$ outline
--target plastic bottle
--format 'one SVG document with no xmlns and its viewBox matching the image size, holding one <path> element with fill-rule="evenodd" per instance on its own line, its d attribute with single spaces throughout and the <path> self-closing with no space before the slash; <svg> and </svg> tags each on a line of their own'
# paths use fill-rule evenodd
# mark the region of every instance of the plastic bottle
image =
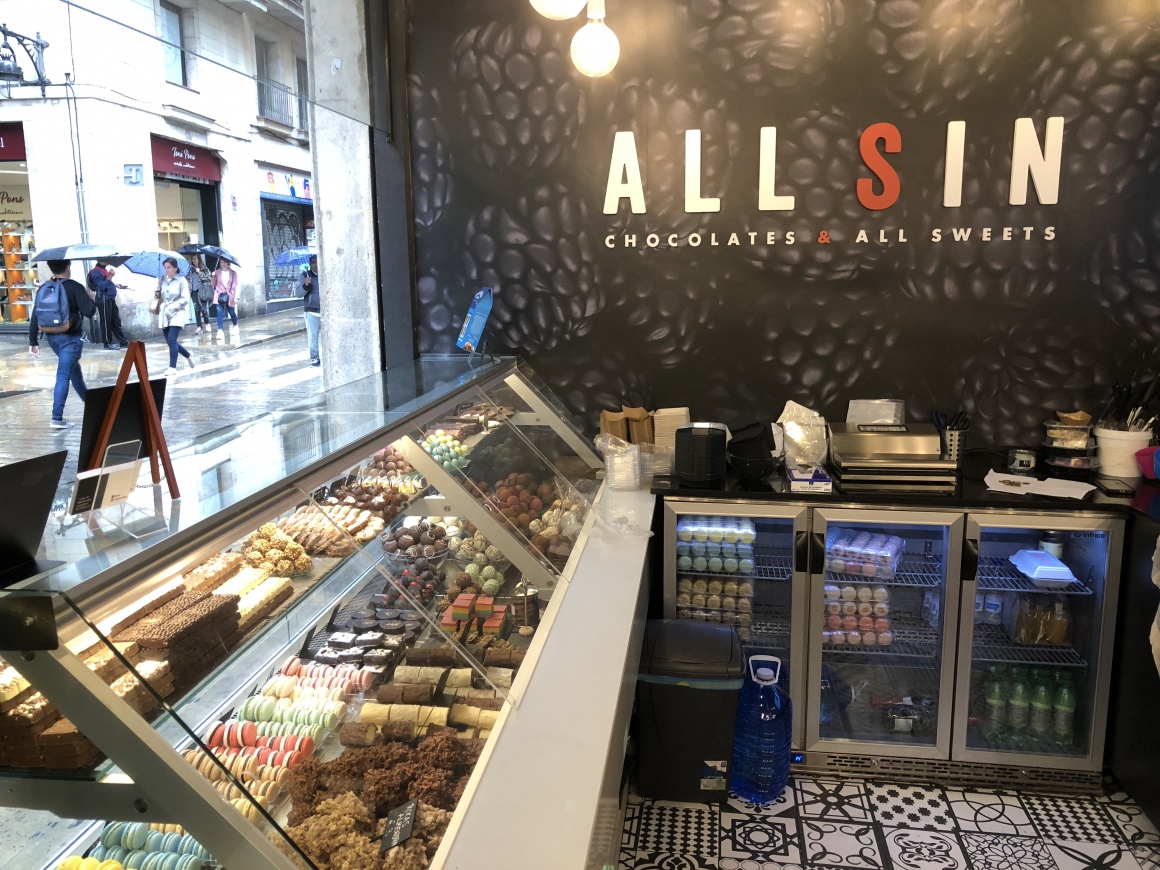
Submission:
<svg viewBox="0 0 1160 870">
<path fill-rule="evenodd" d="M 1027 684 L 1027 676 L 1025 670 L 1017 668 L 1012 672 L 1012 683 L 1008 705 L 1008 726 L 1017 737 L 1024 733 L 1029 723 L 1030 713 L 1030 691 Z"/>
<path fill-rule="evenodd" d="M 1036 742 L 1045 748 L 1052 734 L 1054 720 L 1053 695 L 1048 683 L 1044 681 L 1037 684 L 1030 705 L 1030 730 Z"/>
<path fill-rule="evenodd" d="M 974 612 L 974 623 L 979 624 L 983 622 L 984 612 L 984 606 L 985 594 L 981 592 L 976 594 Z"/>
<path fill-rule="evenodd" d="M 1047 623 L 1047 644 L 1058 646 L 1065 645 L 1068 639 L 1070 628 L 1070 615 L 1066 602 L 1062 599 L 1057 599 Z"/>
<path fill-rule="evenodd" d="M 1007 708 L 1008 700 L 1006 686 L 1000 669 L 997 666 L 990 668 L 986 690 L 986 713 L 983 729 L 984 735 L 989 742 L 994 743 L 1002 739 L 1005 730 L 1007 726 Z"/>
<path fill-rule="evenodd" d="M 1054 703 L 1052 736 L 1055 744 L 1058 748 L 1067 749 L 1072 745 L 1074 733 L 1074 722 L 1077 703 L 1076 691 L 1069 675 L 1064 675 L 1061 680 L 1058 692 Z"/>
<path fill-rule="evenodd" d="M 749 658 L 750 678 L 744 682 L 739 699 L 734 739 L 733 769 L 731 783 L 732 790 L 746 800 L 756 803 L 768 803 L 776 800 L 787 785 L 790 769 L 792 714 L 791 699 L 776 685 L 782 663 L 779 658 L 757 654 Z M 776 662 L 776 671 L 767 667 L 754 668 L 757 662 Z"/>
</svg>

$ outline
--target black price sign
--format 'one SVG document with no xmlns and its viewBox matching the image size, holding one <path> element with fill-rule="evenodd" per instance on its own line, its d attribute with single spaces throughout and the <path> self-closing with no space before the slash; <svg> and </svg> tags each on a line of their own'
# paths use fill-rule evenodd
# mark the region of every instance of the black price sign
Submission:
<svg viewBox="0 0 1160 870">
<path fill-rule="evenodd" d="M 410 838 L 412 834 L 419 801 L 415 799 L 391 811 L 388 815 L 386 821 L 386 828 L 381 843 L 381 854 L 385 854 L 388 850 Z"/>
</svg>

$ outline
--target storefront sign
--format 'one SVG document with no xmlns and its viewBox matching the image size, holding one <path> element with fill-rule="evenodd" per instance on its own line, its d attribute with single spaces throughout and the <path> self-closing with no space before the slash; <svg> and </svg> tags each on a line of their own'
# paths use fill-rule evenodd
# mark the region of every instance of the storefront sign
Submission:
<svg viewBox="0 0 1160 870">
<path fill-rule="evenodd" d="M 155 173 L 180 176 L 212 183 L 220 182 L 222 177 L 219 159 L 210 150 L 194 145 L 153 136 L 151 140 L 153 167 Z"/>
<path fill-rule="evenodd" d="M 275 167 L 265 167 L 259 166 L 259 189 L 262 195 L 269 195 L 300 200 L 312 200 L 312 183 L 309 175 Z"/>
<path fill-rule="evenodd" d="M 25 221 L 32 220 L 29 189 L 26 185 L 10 183 L 3 180 L 5 176 L 0 176 L 0 220 L 14 220 Z"/>
<path fill-rule="evenodd" d="M 723 227 L 717 232 L 675 233 L 668 227 L 645 233 L 609 233 L 604 239 L 605 247 L 612 249 L 733 246 L 847 242 L 858 244 L 908 243 L 906 227 L 857 228 L 854 238 L 843 238 L 821 223 L 803 239 L 801 231 L 753 230 L 749 227 Z M 1047 118 L 1042 140 L 1031 117 L 1015 119 L 1007 200 L 1009 206 L 1024 206 L 1031 203 L 1047 206 L 1058 205 L 1059 199 L 1065 118 L 1057 116 Z M 899 128 L 890 122 L 868 124 L 859 136 L 859 154 L 864 167 L 872 175 L 851 179 L 858 204 L 869 213 L 883 211 L 895 206 L 903 192 L 899 176 L 885 155 L 901 153 L 903 142 Z M 635 132 L 620 131 L 613 133 L 610 164 L 604 193 L 603 214 L 616 216 L 625 202 L 633 215 L 646 215 L 648 210 Z M 777 126 L 760 127 L 756 196 L 758 212 L 792 214 L 799 206 L 792 181 L 777 182 Z M 722 209 L 722 197 L 703 194 L 702 130 L 685 130 L 683 211 L 686 215 L 719 213 Z M 951 210 L 961 206 L 963 197 L 966 122 L 958 120 L 947 122 L 941 205 Z M 969 241 L 972 235 L 984 242 L 1040 238 L 1049 242 L 1056 238 L 1056 226 L 951 227 L 932 227 L 929 242 Z"/>
<path fill-rule="evenodd" d="M 11 122 L 9 123 L 0 123 L 0 162 L 9 161 L 26 161 L 26 152 L 23 126 L 21 122 Z"/>
</svg>

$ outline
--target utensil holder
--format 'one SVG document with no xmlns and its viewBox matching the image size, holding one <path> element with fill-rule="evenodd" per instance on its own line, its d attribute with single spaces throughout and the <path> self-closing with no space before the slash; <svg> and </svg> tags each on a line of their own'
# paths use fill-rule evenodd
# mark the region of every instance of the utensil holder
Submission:
<svg viewBox="0 0 1160 870">
<path fill-rule="evenodd" d="M 952 430 L 946 429 L 940 431 L 943 459 L 953 459 L 957 467 L 961 467 L 966 435 L 965 430 Z"/>
<path fill-rule="evenodd" d="M 1099 472 L 1101 476 L 1106 476 L 1133 479 L 1140 476 L 1140 469 L 1136 459 L 1136 452 L 1148 446 L 1152 436 L 1151 430 L 1135 431 L 1110 430 L 1097 427 L 1095 431 L 1097 443 L 1100 467 Z"/>
</svg>

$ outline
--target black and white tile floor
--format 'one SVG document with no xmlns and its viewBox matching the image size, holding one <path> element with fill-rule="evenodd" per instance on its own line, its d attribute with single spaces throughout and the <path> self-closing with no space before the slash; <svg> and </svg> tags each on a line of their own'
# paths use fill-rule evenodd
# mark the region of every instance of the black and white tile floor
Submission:
<svg viewBox="0 0 1160 870">
<path fill-rule="evenodd" d="M 1123 791 L 1097 796 L 1055 796 L 1029 792 L 960 789 L 796 776 L 777 803 L 755 806 L 734 795 L 723 805 L 654 801 L 631 795 L 622 835 L 619 870 L 1160 870 L 1160 833 Z"/>
</svg>

